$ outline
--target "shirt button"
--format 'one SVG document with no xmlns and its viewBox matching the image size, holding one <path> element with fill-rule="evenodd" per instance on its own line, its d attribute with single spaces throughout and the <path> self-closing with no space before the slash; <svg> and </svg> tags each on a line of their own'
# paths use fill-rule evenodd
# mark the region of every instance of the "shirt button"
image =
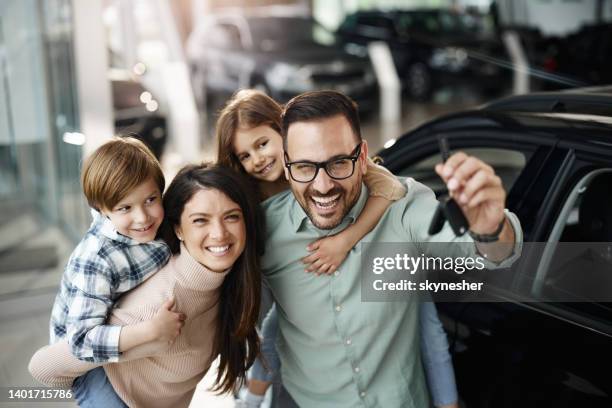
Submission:
<svg viewBox="0 0 612 408">
<path fill-rule="evenodd" d="M 363 390 L 360 394 L 360 397 L 363 398 L 366 396 L 366 392 L 364 391 Z"/>
<path fill-rule="evenodd" d="M 339 276 L 339 271 L 336 271 L 332 274 L 336 277 Z"/>
<path fill-rule="evenodd" d="M 352 340 L 351 339 L 347 339 L 346 341 L 346 345 L 351 345 L 352 344 Z"/>
<path fill-rule="evenodd" d="M 336 305 L 335 310 L 338 312 L 340 312 L 342 309 L 343 308 L 339 305 Z"/>
<path fill-rule="evenodd" d="M 355 373 L 359 373 L 360 372 L 360 368 L 359 367 L 355 367 L 354 370 Z"/>
</svg>

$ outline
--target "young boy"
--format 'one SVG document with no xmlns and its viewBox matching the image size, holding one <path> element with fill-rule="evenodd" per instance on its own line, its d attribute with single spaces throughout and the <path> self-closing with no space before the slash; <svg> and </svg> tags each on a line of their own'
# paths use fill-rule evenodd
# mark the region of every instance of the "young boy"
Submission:
<svg viewBox="0 0 612 408">
<path fill-rule="evenodd" d="M 84 193 L 92 209 L 93 221 L 88 231 L 73 252 L 64 271 L 59 292 L 55 300 L 50 323 L 50 340 L 52 344 L 67 337 L 73 356 L 85 361 L 98 362 L 117 362 L 121 353 L 145 343 L 162 340 L 172 342 L 179 333 L 185 318 L 181 313 L 172 312 L 173 300 L 169 299 L 151 320 L 129 326 L 114 326 L 105 324 L 109 312 L 120 295 L 142 283 L 167 262 L 171 252 L 163 241 L 154 239 L 163 220 L 164 214 L 161 195 L 164 189 L 164 177 L 157 159 L 143 143 L 136 139 L 128 137 L 117 137 L 97 149 L 85 162 L 82 173 L 82 184 Z"/>
</svg>

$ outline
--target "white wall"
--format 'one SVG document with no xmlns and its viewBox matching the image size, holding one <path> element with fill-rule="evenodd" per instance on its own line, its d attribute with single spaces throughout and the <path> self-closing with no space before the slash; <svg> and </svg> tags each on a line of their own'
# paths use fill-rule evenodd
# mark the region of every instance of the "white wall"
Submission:
<svg viewBox="0 0 612 408">
<path fill-rule="evenodd" d="M 527 21 L 532 26 L 539 27 L 543 34 L 550 35 L 557 35 L 562 36 L 578 30 L 581 26 L 595 21 L 596 0 L 576 0 L 572 1 L 562 0 L 531 0 L 527 2 Z"/>
<path fill-rule="evenodd" d="M 564 36 L 576 31 L 583 25 L 595 23 L 596 19 L 597 0 L 498 0 L 500 15 L 501 19 L 504 24 L 524 26 L 538 28 L 547 36 Z M 607 0 L 604 4 L 604 19 L 612 21 L 612 1 Z"/>
</svg>

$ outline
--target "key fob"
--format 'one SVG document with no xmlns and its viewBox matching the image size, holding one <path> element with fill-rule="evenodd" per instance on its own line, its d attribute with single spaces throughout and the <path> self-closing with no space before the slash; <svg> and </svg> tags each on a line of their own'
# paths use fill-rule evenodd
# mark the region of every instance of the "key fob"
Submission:
<svg viewBox="0 0 612 408">
<path fill-rule="evenodd" d="M 444 206 L 444 210 L 445 216 L 451 227 L 456 236 L 461 236 L 465 234 L 469 229 L 469 225 L 467 220 L 461 209 L 454 199 L 448 197 Z"/>
<path fill-rule="evenodd" d="M 448 221 L 452 229 L 456 236 L 462 236 L 468 231 L 469 227 L 468 222 L 456 201 L 448 196 L 442 196 L 431 221 L 428 232 L 429 235 L 434 235 L 440 232 L 443 227 L 445 222 Z"/>
<path fill-rule="evenodd" d="M 443 209 L 443 203 L 439 202 L 433 217 L 432 218 L 428 231 L 429 236 L 439 233 L 443 227 L 446 220 Z"/>
</svg>

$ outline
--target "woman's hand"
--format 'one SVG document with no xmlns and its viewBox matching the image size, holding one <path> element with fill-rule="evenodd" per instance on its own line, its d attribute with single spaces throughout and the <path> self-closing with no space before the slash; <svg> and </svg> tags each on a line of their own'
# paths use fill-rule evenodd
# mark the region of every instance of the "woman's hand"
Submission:
<svg viewBox="0 0 612 408">
<path fill-rule="evenodd" d="M 155 339 L 159 341 L 165 341 L 171 345 L 180 334 L 181 330 L 185 323 L 186 317 L 183 313 L 175 312 L 171 310 L 175 304 L 175 299 L 171 297 L 159 308 L 155 315 L 150 321 L 153 331 L 155 334 Z"/>
<path fill-rule="evenodd" d="M 352 247 L 349 243 L 344 240 L 342 234 L 332 236 L 323 238 L 316 241 L 307 246 L 307 250 L 312 253 L 300 260 L 306 265 L 306 272 L 314 272 L 318 276 L 322 274 L 331 274 L 335 272 L 338 267 L 344 260 Z"/>
</svg>

